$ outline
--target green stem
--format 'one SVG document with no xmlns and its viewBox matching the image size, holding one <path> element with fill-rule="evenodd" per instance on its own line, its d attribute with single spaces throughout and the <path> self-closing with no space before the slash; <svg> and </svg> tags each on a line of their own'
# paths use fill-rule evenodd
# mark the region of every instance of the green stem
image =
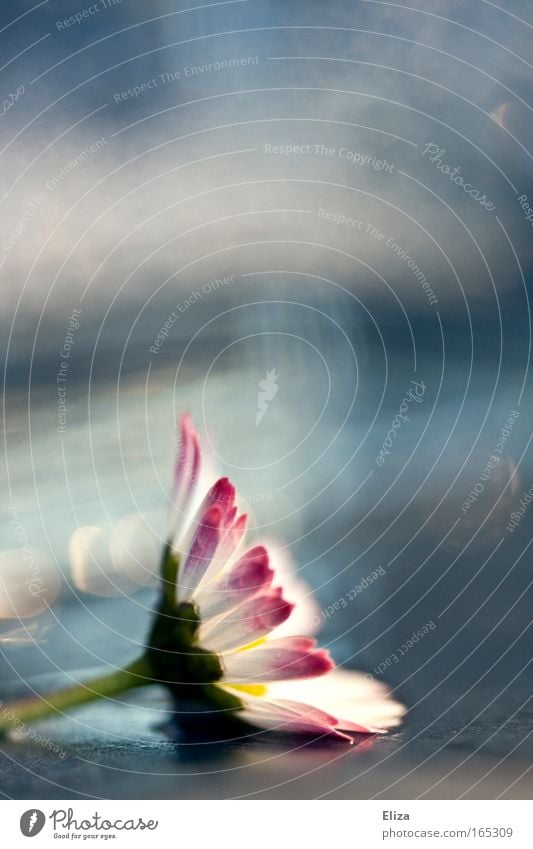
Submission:
<svg viewBox="0 0 533 849">
<path fill-rule="evenodd" d="M 160 571 L 161 577 L 161 601 L 160 610 L 173 611 L 177 602 L 177 579 L 179 567 L 179 558 L 173 554 L 170 542 L 168 542 L 163 552 Z"/>
<path fill-rule="evenodd" d="M 152 668 L 149 659 L 142 656 L 125 668 L 100 676 L 85 683 L 69 687 L 52 694 L 26 698 L 2 705 L 0 712 L 0 735 L 14 729 L 19 728 L 24 724 L 34 722 L 54 714 L 103 698 L 110 698 L 133 688 L 154 683 Z"/>
</svg>

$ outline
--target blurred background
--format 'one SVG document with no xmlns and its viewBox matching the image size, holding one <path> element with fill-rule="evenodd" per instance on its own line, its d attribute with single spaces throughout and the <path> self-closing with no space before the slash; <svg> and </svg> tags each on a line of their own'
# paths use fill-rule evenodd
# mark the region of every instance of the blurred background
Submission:
<svg viewBox="0 0 533 849">
<path fill-rule="evenodd" d="M 2 12 L 0 315 L 4 383 L 0 553 L 0 699 L 85 679 L 106 664 L 121 665 L 134 657 L 146 637 L 175 451 L 175 418 L 185 409 L 193 414 L 214 466 L 236 481 L 251 518 L 251 538 L 270 540 L 317 596 L 322 638 L 338 662 L 385 679 L 411 710 L 400 732 L 345 752 L 256 737 L 232 744 L 177 744 L 158 729 L 166 714 L 165 693 L 129 694 L 122 704 L 97 705 L 45 726 L 63 756 L 30 738 L 2 743 L 2 793 L 17 798 L 278 796 L 419 797 L 527 797 L 531 792 L 531 525 L 533 493 L 530 362 L 533 189 L 531 100 L 531 7 L 527 0 L 391 2 L 227 0 L 193 7 L 179 0 L 3 1 Z M 97 559 L 75 555 L 80 534 L 89 534 Z"/>
</svg>

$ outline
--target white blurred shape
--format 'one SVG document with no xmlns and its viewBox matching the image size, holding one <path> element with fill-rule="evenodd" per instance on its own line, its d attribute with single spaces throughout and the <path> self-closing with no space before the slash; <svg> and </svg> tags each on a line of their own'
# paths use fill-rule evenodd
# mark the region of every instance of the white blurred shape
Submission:
<svg viewBox="0 0 533 849">
<path fill-rule="evenodd" d="M 113 565 L 116 572 L 125 578 L 129 578 L 135 585 L 140 586 L 154 584 L 157 580 L 162 547 L 162 540 L 149 522 L 147 517 L 140 514 L 134 514 L 121 520 L 115 528 L 111 536 L 110 547 L 110 552 Z"/>
<path fill-rule="evenodd" d="M 72 577 L 75 587 L 84 592 L 106 596 L 120 595 L 120 591 L 116 587 L 113 580 L 111 560 L 109 550 L 110 534 L 95 526 L 85 526 L 79 528 L 72 534 L 69 545 L 69 557 Z"/>
</svg>

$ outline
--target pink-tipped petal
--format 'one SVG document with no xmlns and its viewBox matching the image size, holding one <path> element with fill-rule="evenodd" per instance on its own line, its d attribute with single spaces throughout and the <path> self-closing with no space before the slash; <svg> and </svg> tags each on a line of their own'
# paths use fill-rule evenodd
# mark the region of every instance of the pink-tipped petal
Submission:
<svg viewBox="0 0 533 849">
<path fill-rule="evenodd" d="M 204 511 L 195 529 L 191 544 L 182 569 L 180 571 L 178 593 L 180 601 L 185 601 L 190 598 L 208 567 L 220 541 L 223 518 L 223 512 L 217 504 L 211 504 Z"/>
<path fill-rule="evenodd" d="M 221 554 L 227 558 L 233 555 L 233 554 L 243 540 L 245 534 L 247 522 L 247 514 L 242 514 L 235 519 L 227 528 L 221 544 Z"/>
<path fill-rule="evenodd" d="M 197 485 L 200 478 L 200 474 L 202 462 L 201 448 L 199 438 L 197 433 L 193 430 L 192 437 L 192 444 L 193 448 L 192 457 L 192 471 L 190 477 L 190 490 L 194 489 Z"/>
<path fill-rule="evenodd" d="M 188 553 L 180 577 L 181 591 L 180 596 L 181 600 L 189 600 L 208 572 L 218 571 L 217 565 L 220 559 L 214 555 L 225 534 L 225 524 L 228 514 L 234 509 L 235 488 L 228 478 L 219 478 L 205 496 L 188 533 L 185 548 Z M 198 552 L 198 546 L 207 546 L 205 554 Z"/>
<path fill-rule="evenodd" d="M 277 638 L 277 635 L 275 640 L 270 640 L 267 646 L 274 646 L 278 649 L 297 650 L 308 651 L 314 649 L 318 642 L 312 637 L 300 636 L 294 636 Z M 276 631 L 276 636 L 278 632 Z"/>
<path fill-rule="evenodd" d="M 313 595 L 311 587 L 302 577 L 303 572 L 297 570 L 289 550 L 278 542 L 273 540 L 266 543 L 271 556 L 271 565 L 275 573 L 275 581 L 283 586 L 286 598 L 295 604 L 295 610 L 290 620 L 282 625 L 277 633 L 280 637 L 294 633 L 318 633 L 323 623 L 323 618 L 320 608 Z"/>
<path fill-rule="evenodd" d="M 208 493 L 204 501 L 203 509 L 213 505 L 219 506 L 222 512 L 223 524 L 224 524 L 228 513 L 234 508 L 234 504 L 236 493 L 234 485 L 230 482 L 228 478 L 224 477 L 217 480 Z"/>
<path fill-rule="evenodd" d="M 236 684 L 257 684 L 288 679 L 299 679 L 314 678 L 325 674 L 334 668 L 334 664 L 326 650 L 307 650 L 288 648 L 283 645 L 277 646 L 277 640 L 271 640 L 262 645 L 247 651 L 235 652 L 224 655 L 222 660 L 225 668 L 224 678 L 228 682 Z"/>
<path fill-rule="evenodd" d="M 245 534 L 247 519 L 246 513 L 239 517 L 230 525 L 225 528 L 222 534 L 218 549 L 210 567 L 204 578 L 204 584 L 219 576 L 221 572 L 227 568 L 228 564 L 234 557 L 244 538 Z"/>
<path fill-rule="evenodd" d="M 249 551 L 217 579 L 203 585 L 194 597 L 199 606 L 203 623 L 215 617 L 233 610 L 245 601 L 268 589 L 272 581 L 273 573 L 269 566 L 268 554 L 264 548 L 260 546 Z"/>
<path fill-rule="evenodd" d="M 239 697 L 244 701 L 244 709 L 239 713 L 239 717 L 245 721 L 257 727 L 284 733 L 300 734 L 323 740 L 338 740 L 349 744 L 353 743 L 352 738 L 336 729 L 336 719 L 312 707 L 294 702 L 273 702 L 267 699 L 259 698 L 247 698 L 239 691 Z"/>
<path fill-rule="evenodd" d="M 259 640 L 288 618 L 294 606 L 284 600 L 281 589 L 277 588 L 265 594 L 258 595 L 239 606 L 226 615 L 212 623 L 208 623 L 200 628 L 200 642 L 205 648 L 220 652 L 232 651 Z"/>
<path fill-rule="evenodd" d="M 404 706 L 393 698 L 385 684 L 358 672 L 336 668 L 325 678 L 319 680 L 299 681 L 286 681 L 269 685 L 269 697 L 273 700 L 286 699 L 302 701 L 318 705 L 321 709 L 331 713 L 338 717 L 337 727 L 343 730 L 360 733 L 382 733 L 400 725 L 406 710 Z"/>
</svg>

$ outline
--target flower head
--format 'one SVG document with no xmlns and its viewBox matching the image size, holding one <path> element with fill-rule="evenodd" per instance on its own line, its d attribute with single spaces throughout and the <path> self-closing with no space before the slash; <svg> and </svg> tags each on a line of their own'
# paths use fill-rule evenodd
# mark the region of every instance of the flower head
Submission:
<svg viewBox="0 0 533 849">
<path fill-rule="evenodd" d="M 277 636 L 276 631 L 289 620 L 295 607 L 277 581 L 277 570 L 264 544 L 245 549 L 246 516 L 238 512 L 235 487 L 226 477 L 220 478 L 209 489 L 195 510 L 200 473 L 199 439 L 188 416 L 182 416 L 180 423 L 181 440 L 174 483 L 169 537 L 162 568 L 163 590 L 159 611 L 149 641 L 149 655 L 156 677 L 169 686 L 181 704 L 205 704 L 259 727 L 351 740 L 344 732 L 379 733 L 398 725 L 405 708 L 391 698 L 385 686 L 361 674 L 336 670 L 328 651 L 316 647 L 315 639 L 305 636 Z"/>
<path fill-rule="evenodd" d="M 48 694 L 12 701 L 0 721 L 0 735 L 12 732 L 14 721 L 18 727 L 101 698 L 108 698 L 139 686 L 166 684 L 179 705 L 181 723 L 192 718 L 195 724 L 236 718 L 257 727 L 352 741 L 346 732 L 377 733 L 398 726 L 405 708 L 390 697 L 387 687 L 359 673 L 337 670 L 327 651 L 317 648 L 313 637 L 285 635 L 303 605 L 295 604 L 302 582 L 281 580 L 281 566 L 263 544 L 245 548 L 246 515 L 238 513 L 235 487 L 225 476 L 202 492 L 200 443 L 189 416 L 180 419 L 180 446 L 173 485 L 167 539 L 161 563 L 162 592 L 144 654 L 122 669 L 115 669 L 88 682 Z M 98 528 L 85 528 L 75 533 L 70 548 L 75 569 L 89 559 L 98 564 L 102 538 Z M 114 533 L 111 540 L 120 555 L 125 544 L 124 533 Z M 307 598 L 307 613 L 315 611 Z"/>
</svg>

